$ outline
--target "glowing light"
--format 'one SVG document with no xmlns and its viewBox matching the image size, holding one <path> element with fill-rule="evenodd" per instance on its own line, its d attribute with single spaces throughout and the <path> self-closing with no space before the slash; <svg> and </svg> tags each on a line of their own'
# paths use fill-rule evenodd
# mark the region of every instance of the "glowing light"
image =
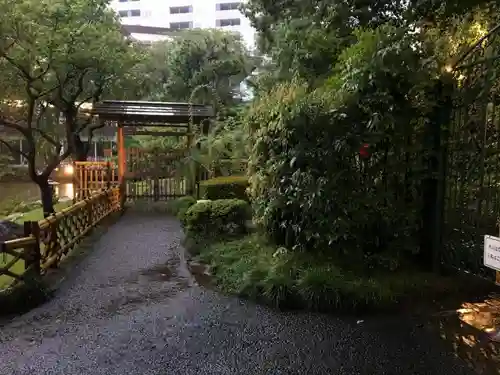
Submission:
<svg viewBox="0 0 500 375">
<path fill-rule="evenodd" d="M 64 168 L 64 173 L 67 175 L 72 175 L 74 171 L 74 169 L 72 165 L 66 165 Z"/>
<path fill-rule="evenodd" d="M 475 34 L 479 37 L 484 37 L 488 32 L 488 31 L 484 26 L 477 22 L 472 26 L 472 29 L 477 33 Z"/>
<path fill-rule="evenodd" d="M 451 65 L 446 65 L 444 69 L 445 69 L 446 72 L 450 73 L 454 70 L 453 69 Z"/>
</svg>

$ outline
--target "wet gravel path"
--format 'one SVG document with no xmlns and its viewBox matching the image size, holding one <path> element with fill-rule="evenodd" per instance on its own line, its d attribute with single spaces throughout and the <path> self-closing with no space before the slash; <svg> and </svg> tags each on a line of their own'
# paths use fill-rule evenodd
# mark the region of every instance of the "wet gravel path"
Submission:
<svg viewBox="0 0 500 375">
<path fill-rule="evenodd" d="M 181 229 L 175 220 L 155 215 L 127 214 L 96 243 L 96 248 L 78 267 L 71 279 L 64 282 L 53 300 L 1 328 L 0 343 L 0 375 L 31 374 L 111 375 L 196 374 L 344 374 L 348 375 L 363 374 L 470 374 L 463 363 L 445 350 L 441 342 L 410 320 L 386 318 L 371 318 L 359 324 L 355 318 L 338 318 L 306 313 L 281 313 L 196 286 L 186 267 L 180 243 Z"/>
</svg>

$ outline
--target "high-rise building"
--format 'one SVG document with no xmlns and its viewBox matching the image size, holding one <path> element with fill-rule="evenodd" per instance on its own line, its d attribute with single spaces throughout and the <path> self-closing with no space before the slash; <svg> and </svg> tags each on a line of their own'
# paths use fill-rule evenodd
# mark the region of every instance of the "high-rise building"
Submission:
<svg viewBox="0 0 500 375">
<path fill-rule="evenodd" d="M 111 6 L 119 15 L 124 25 L 137 25 L 172 29 L 179 30 L 197 28 L 217 28 L 225 30 L 239 32 L 249 48 L 254 48 L 254 30 L 251 26 L 249 21 L 242 13 L 239 8 L 243 0 L 112 0 Z M 165 38 L 161 35 L 144 34 L 135 38 L 152 41 Z"/>
</svg>

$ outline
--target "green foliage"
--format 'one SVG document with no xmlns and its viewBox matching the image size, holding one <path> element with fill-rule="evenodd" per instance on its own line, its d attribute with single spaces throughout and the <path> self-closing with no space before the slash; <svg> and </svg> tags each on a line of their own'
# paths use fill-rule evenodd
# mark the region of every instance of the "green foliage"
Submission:
<svg viewBox="0 0 500 375">
<path fill-rule="evenodd" d="M 90 100 L 96 95 L 104 91 L 130 61 L 128 46 L 122 35 L 118 21 L 105 0 L 80 1 L 66 2 L 62 0 L 44 1 L 23 0 L 12 3 L 8 2 L 0 31 L 0 49 L 3 60 L 10 64 L 20 82 L 29 83 L 30 93 L 42 97 L 64 111 L 71 104 L 75 110 L 77 100 Z M 18 24 L 30 24 L 31 28 L 25 28 L 19 33 Z"/>
<path fill-rule="evenodd" d="M 422 29 L 423 48 L 427 48 L 438 66 L 451 65 L 477 41 L 500 22 L 500 18 L 498 10 L 494 10 L 487 8 L 476 8 L 473 12 L 462 15 L 458 15 L 441 20 L 438 20 L 433 24 Z"/>
<path fill-rule="evenodd" d="M 91 135 L 96 127 L 88 116 L 80 116 L 83 104 L 99 100 L 110 88 L 113 82 L 134 63 L 135 59 L 122 33 L 118 19 L 105 0 L 79 0 L 68 2 L 64 0 L 22 0 L 14 2 L 0 0 L 0 6 L 5 9 L 0 27 L 0 64 L 5 70 L 0 83 L 2 93 L 0 115 L 3 127 L 15 132 L 26 141 L 27 145 L 21 154 L 27 161 L 30 178 L 40 186 L 45 212 L 53 212 L 53 204 L 49 195 L 48 177 L 61 161 L 72 155 L 75 160 L 85 160 L 88 149 L 80 138 L 80 133 L 87 129 Z M 64 116 L 64 121 L 60 121 L 60 115 Z M 6 144 L 5 140 L 0 139 L 0 143 Z M 19 149 L 13 152 L 21 153 Z"/>
<path fill-rule="evenodd" d="M 421 62 L 425 60 L 414 47 L 412 38 L 405 32 L 390 26 L 356 34 L 358 42 L 343 52 L 333 74 L 323 87 L 313 91 L 300 81 L 280 85 L 270 93 L 258 99 L 248 116 L 248 126 L 252 134 L 250 142 L 253 146 L 249 160 L 250 190 L 257 222 L 274 243 L 291 249 L 323 251 L 342 257 L 347 256 L 356 264 L 372 264 L 373 257 L 385 251 L 392 251 L 391 256 L 399 260 L 401 253 L 416 252 L 417 242 L 411 242 L 419 228 L 419 201 L 416 190 L 422 177 L 419 156 L 422 123 L 420 119 L 432 110 L 434 104 L 429 102 L 429 90 L 433 87 L 432 72 Z M 360 147 L 368 144 L 370 156 L 367 160 L 360 156 Z"/>
<path fill-rule="evenodd" d="M 246 201 L 235 199 L 221 199 L 212 201 L 208 200 L 200 201 L 190 207 L 184 216 L 183 223 L 187 236 L 194 235 L 199 235 L 208 239 L 220 236 L 232 236 L 246 233 L 247 221 L 251 219 L 250 212 L 250 207 Z"/>
<path fill-rule="evenodd" d="M 246 192 L 248 185 L 248 179 L 244 176 L 225 176 L 223 177 L 218 177 L 203 181 L 200 182 L 200 189 L 202 192 L 202 196 L 206 199 L 214 200 L 219 199 L 237 199 L 248 200 L 248 196 Z"/>
<path fill-rule="evenodd" d="M 134 69 L 134 73 L 130 78 L 129 85 L 133 88 L 139 84 L 143 87 L 131 91 L 143 99 L 169 101 L 180 101 L 211 102 L 213 98 L 212 92 L 204 90 L 196 90 L 198 87 L 206 85 L 215 91 L 221 102 L 226 105 L 235 102 L 235 96 L 239 91 L 239 85 L 253 69 L 257 61 L 246 48 L 240 36 L 236 34 L 215 30 L 190 30 L 181 33 L 171 40 L 158 42 L 142 53 L 143 61 Z M 192 94 L 195 89 L 198 93 L 192 99 Z"/>
<path fill-rule="evenodd" d="M 427 274 L 417 273 L 409 271 L 387 275 L 371 274 L 358 274 L 336 264 L 329 257 L 292 252 L 282 248 L 277 248 L 257 235 L 251 235 L 239 239 L 214 243 L 202 250 L 198 259 L 211 265 L 218 285 L 226 292 L 257 299 L 276 307 L 285 308 L 305 308 L 322 311 L 381 309 L 394 308 L 403 301 L 414 301 L 414 298 L 427 298 L 431 295 L 435 296 L 441 293 L 448 293 L 453 287 L 453 280 L 438 279 Z"/>
<path fill-rule="evenodd" d="M 334 2 L 327 0 L 312 1 L 306 0 L 282 0 L 278 1 L 258 0 L 249 0 L 244 7 L 247 15 L 258 32 L 260 50 L 272 59 L 273 64 L 269 67 L 272 75 L 279 79 L 290 79 L 296 76 L 317 82 L 323 77 L 328 74 L 336 62 L 338 54 L 356 40 L 353 35 L 355 28 L 369 27 L 373 28 L 386 22 L 401 22 L 401 16 L 405 8 L 405 2 L 388 0 L 362 2 L 351 0 L 339 2 Z"/>
<path fill-rule="evenodd" d="M 436 23 L 445 22 L 456 17 L 461 17 L 473 14 L 478 8 L 489 9 L 493 11 L 498 4 L 496 0 L 449 0 L 443 1 L 421 0 L 411 0 L 410 4 L 412 11 L 412 18 L 427 23 Z"/>
<path fill-rule="evenodd" d="M 194 141 L 195 146 L 190 149 L 185 158 L 183 158 L 179 164 L 178 169 L 181 173 L 194 173 L 191 168 L 195 165 L 199 167 L 202 171 L 212 176 L 224 176 L 245 174 L 248 156 L 247 147 L 248 134 L 243 120 L 247 110 L 245 106 L 227 108 L 224 114 L 210 124 L 208 135 L 198 134 Z"/>
<path fill-rule="evenodd" d="M 175 215 L 178 219 L 182 221 L 184 217 L 186 212 L 188 211 L 190 207 L 194 205 L 197 201 L 194 197 L 190 196 L 185 196 L 187 197 L 182 197 L 174 200 L 170 202 L 168 202 L 168 210 L 170 214 Z"/>
</svg>

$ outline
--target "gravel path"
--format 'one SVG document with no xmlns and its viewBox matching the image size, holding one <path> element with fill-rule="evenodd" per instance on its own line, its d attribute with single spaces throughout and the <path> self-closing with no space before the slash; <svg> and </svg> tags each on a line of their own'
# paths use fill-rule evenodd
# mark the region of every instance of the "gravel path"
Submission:
<svg viewBox="0 0 500 375">
<path fill-rule="evenodd" d="M 442 344 L 413 322 L 389 318 L 372 318 L 358 324 L 355 318 L 340 318 L 304 313 L 281 313 L 230 297 L 223 296 L 195 285 L 187 270 L 179 243 L 181 231 L 177 222 L 172 219 L 153 215 L 127 214 L 98 241 L 95 249 L 79 266 L 71 279 L 64 282 L 53 300 L 3 327 L 0 338 L 0 375 L 31 374 L 105 375 L 200 374 L 344 374 L 348 375 L 365 374 L 471 374 L 462 362 L 443 350 Z"/>
</svg>

